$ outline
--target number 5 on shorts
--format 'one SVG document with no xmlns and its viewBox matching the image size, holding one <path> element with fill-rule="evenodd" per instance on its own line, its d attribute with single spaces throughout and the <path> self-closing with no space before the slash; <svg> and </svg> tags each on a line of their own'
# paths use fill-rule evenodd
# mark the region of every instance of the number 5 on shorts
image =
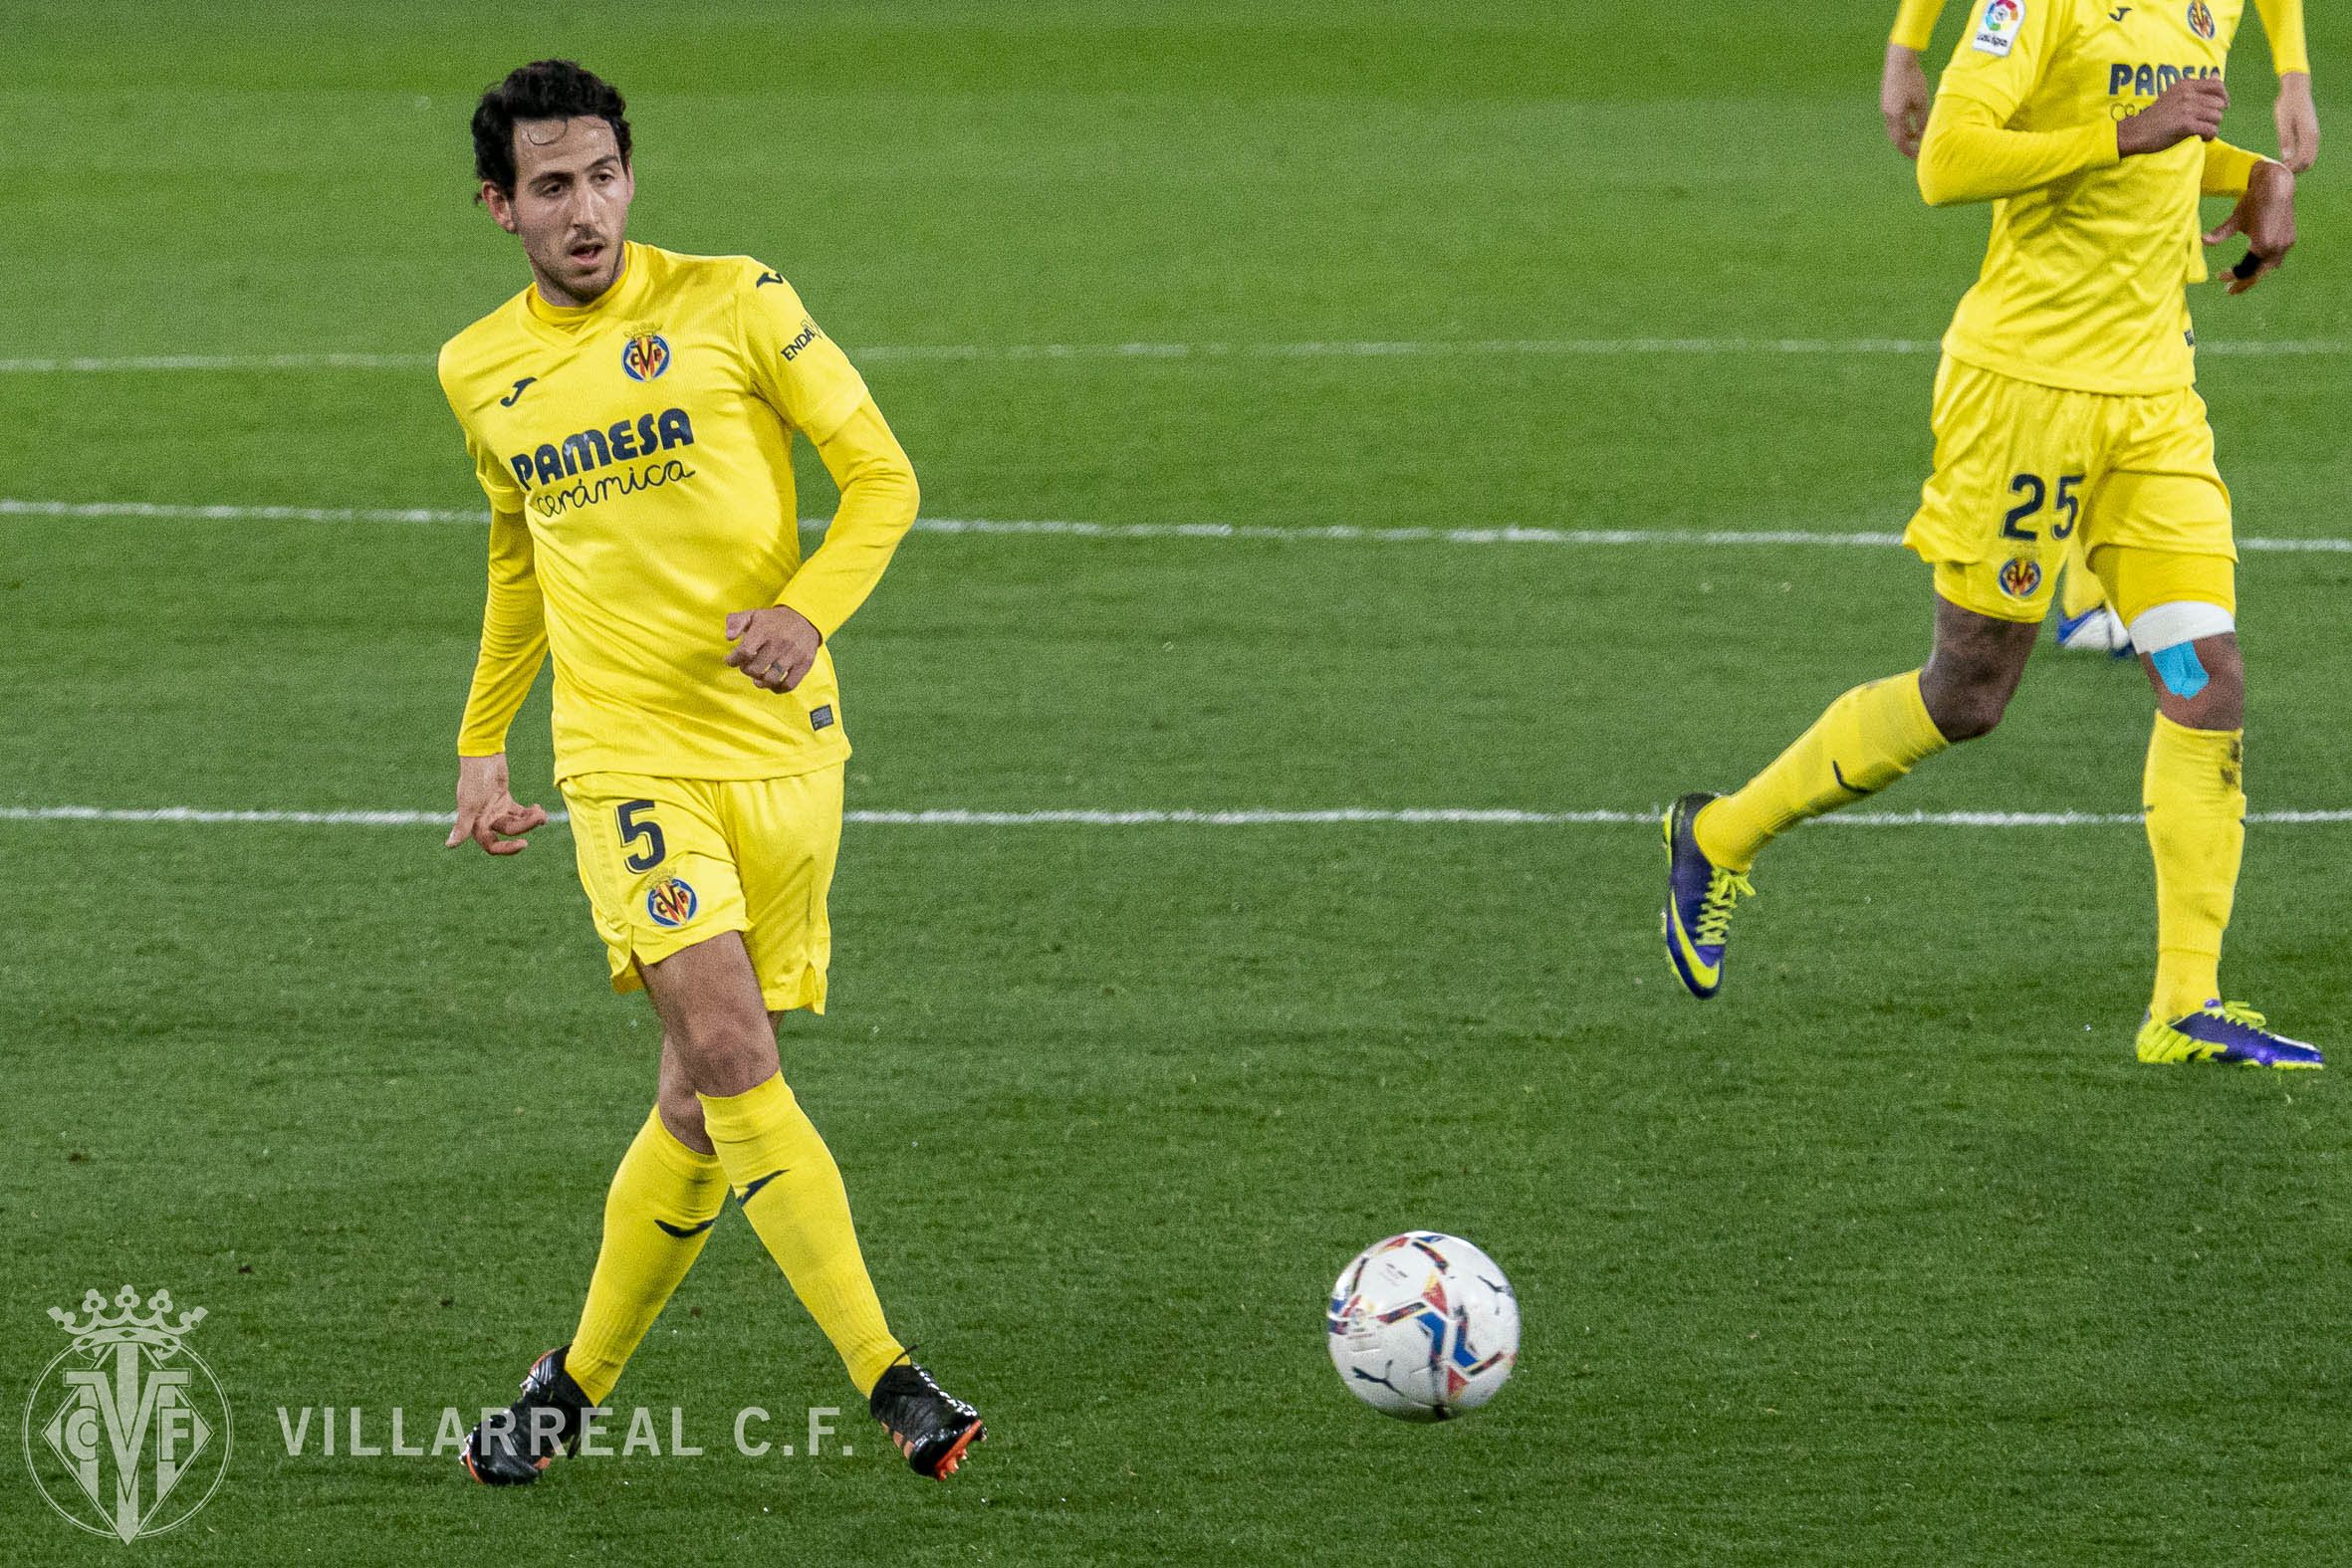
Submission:
<svg viewBox="0 0 2352 1568">
<path fill-rule="evenodd" d="M 622 802 L 616 809 L 617 824 L 623 844 L 634 844 L 643 839 L 643 847 L 627 855 L 623 863 L 632 872 L 648 871 L 662 862 L 666 853 L 666 844 L 661 828 L 649 815 L 655 803 L 647 798 Z"/>
</svg>

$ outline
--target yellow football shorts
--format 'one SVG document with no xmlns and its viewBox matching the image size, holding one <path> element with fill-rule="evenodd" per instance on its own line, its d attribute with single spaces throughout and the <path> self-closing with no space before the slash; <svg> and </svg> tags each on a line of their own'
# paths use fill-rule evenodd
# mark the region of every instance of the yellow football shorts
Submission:
<svg viewBox="0 0 2352 1568">
<path fill-rule="evenodd" d="M 2111 601 L 2127 622 L 2155 602 L 2188 597 L 2235 608 L 2231 497 L 2219 474 L 2206 405 L 2192 386 L 2141 396 L 2048 388 L 1945 357 L 1934 390 L 1935 467 L 1903 543 L 1934 566 L 1938 595 L 1964 608 L 2006 621 L 2042 620 L 2070 543 L 2078 534 Z"/>
<path fill-rule="evenodd" d="M 843 764 L 804 775 L 755 781 L 676 779 L 612 773 L 587 774 L 564 781 L 580 874 L 607 952 L 612 987 L 620 993 L 641 988 L 638 969 L 728 930 L 742 933 L 769 1011 L 823 1008 L 830 940 L 826 899 L 836 860 L 842 817 Z"/>
</svg>

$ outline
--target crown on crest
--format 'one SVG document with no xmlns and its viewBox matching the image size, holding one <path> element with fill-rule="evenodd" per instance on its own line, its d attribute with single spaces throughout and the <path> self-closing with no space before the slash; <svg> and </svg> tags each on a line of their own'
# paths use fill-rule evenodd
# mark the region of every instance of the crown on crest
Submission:
<svg viewBox="0 0 2352 1568">
<path fill-rule="evenodd" d="M 114 1297 L 111 1310 L 107 1300 L 96 1288 L 87 1292 L 80 1306 L 81 1317 L 51 1306 L 47 1312 L 73 1338 L 76 1351 L 122 1343 L 139 1343 L 167 1351 L 177 1349 L 179 1341 L 208 1314 L 201 1306 L 178 1313 L 176 1322 L 170 1317 L 174 1310 L 168 1289 L 157 1289 L 142 1305 L 138 1291 L 126 1282 Z"/>
</svg>

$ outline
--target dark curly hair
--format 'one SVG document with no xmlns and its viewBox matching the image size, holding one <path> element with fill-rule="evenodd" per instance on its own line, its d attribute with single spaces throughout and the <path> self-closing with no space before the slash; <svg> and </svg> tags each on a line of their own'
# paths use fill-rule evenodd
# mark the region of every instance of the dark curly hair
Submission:
<svg viewBox="0 0 2352 1568">
<path fill-rule="evenodd" d="M 621 93 L 575 61 L 548 58 L 520 67 L 484 93 L 472 116 L 472 131 L 477 180 L 493 184 L 511 197 L 518 176 L 513 134 L 517 120 L 601 116 L 612 129 L 623 166 L 629 163 L 632 138 Z"/>
</svg>

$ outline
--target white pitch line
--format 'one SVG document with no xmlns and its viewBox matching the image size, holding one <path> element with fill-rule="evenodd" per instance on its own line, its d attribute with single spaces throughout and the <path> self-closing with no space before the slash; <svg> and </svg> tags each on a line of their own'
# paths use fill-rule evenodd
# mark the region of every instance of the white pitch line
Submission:
<svg viewBox="0 0 2352 1568">
<path fill-rule="evenodd" d="M 249 372 L 273 370 L 356 369 L 361 370 L 429 370 L 436 364 L 435 354 L 364 352 L 285 352 L 260 354 L 176 354 L 30 356 L 0 358 L 0 373 L 33 374 L 185 371 Z"/>
<path fill-rule="evenodd" d="M 1774 547 L 1889 548 L 1901 544 L 1900 533 L 1877 531 L 1765 530 L 1605 530 L 1527 525 L 1480 527 L 1385 526 L 1344 524 L 1288 526 L 1214 523 L 1102 523 L 1079 521 L 922 518 L 911 526 L 917 534 L 1123 540 L 1159 539 L 1291 543 L 1435 544 L 1459 546 L 1518 545 L 1600 548 L 1659 547 Z M 288 521 L 314 523 L 486 526 L 489 514 L 480 510 L 115 502 L 70 502 L 0 498 L 0 518 L 109 519 L 184 522 Z M 2352 555 L 2352 538 L 2255 538 L 2236 540 L 2241 552 Z M 811 517 L 800 522 L 805 531 L 822 531 L 829 520 Z"/>
<path fill-rule="evenodd" d="M 128 502 L 65 502 L 42 500 L 0 499 L 0 517 L 71 519 L 123 518 L 154 521 L 199 522 L 286 521 L 317 523 L 420 524 L 487 525 L 489 518 L 486 510 L 418 508 L 308 507 L 285 505 L 220 504 L 171 504 Z"/>
<path fill-rule="evenodd" d="M 1608 809 L 1551 811 L 1505 808 L 1345 808 L 1313 809 L 1256 808 L 1216 809 L 1179 808 L 996 810 L 941 808 L 914 810 L 854 809 L 844 813 L 847 823 L 877 826 L 960 827 L 1085 826 L 1090 827 L 1187 826 L 1231 827 L 1347 825 L 1655 826 L 1660 811 Z M 0 806 L 0 821 L 203 825 L 309 825 L 445 829 L 452 818 L 447 810 L 373 810 L 222 809 L 182 806 L 129 808 L 71 805 L 29 806 Z M 2142 813 L 2065 811 L 1853 811 L 1822 818 L 1828 824 L 1868 827 L 1952 827 L 2003 829 L 2141 825 Z M 2244 820 L 2254 825 L 2314 825 L 2352 822 L 2352 808 L 2250 812 Z M 556 812 L 550 822 L 564 824 L 568 813 Z"/>
<path fill-rule="evenodd" d="M 854 348 L 853 357 L 869 362 L 1036 362 L 1136 359 L 1167 360 L 1445 357 L 1652 357 L 1928 355 L 1941 352 L 1939 339 L 1886 337 L 1831 338 L 1735 336 L 1644 336 L 1611 338 L 1340 339 L 1276 342 L 1189 341 L 1000 344 L 877 344 Z M 0 358 L 0 374 L 58 374 L 135 372 L 228 372 L 347 370 L 422 372 L 434 367 L 434 354 L 330 351 L 233 354 L 31 355 Z M 2200 352 L 2227 357 L 2326 357 L 2352 354 L 2352 342 L 2340 339 L 2223 339 L 2201 343 Z"/>
</svg>

